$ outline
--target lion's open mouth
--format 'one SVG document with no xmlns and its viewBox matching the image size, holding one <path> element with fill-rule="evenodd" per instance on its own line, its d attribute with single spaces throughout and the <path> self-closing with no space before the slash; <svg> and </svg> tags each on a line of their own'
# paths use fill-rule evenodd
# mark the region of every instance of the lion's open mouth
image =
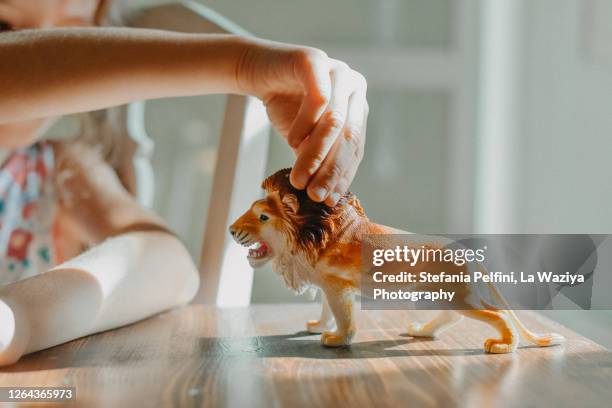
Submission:
<svg viewBox="0 0 612 408">
<path fill-rule="evenodd" d="M 244 231 L 235 231 L 232 235 L 235 241 L 242 246 L 249 248 L 247 258 L 248 262 L 254 269 L 262 266 L 274 257 L 274 255 L 271 247 L 264 241 L 253 236 L 254 235 Z"/>
<path fill-rule="evenodd" d="M 270 247 L 264 241 L 260 240 L 249 246 L 249 244 L 245 245 L 250 247 L 248 252 L 247 259 L 252 268 L 259 268 L 265 264 L 273 257 L 273 253 Z"/>
<path fill-rule="evenodd" d="M 250 247 L 249 246 L 248 256 L 249 258 L 258 260 L 259 259 L 263 259 L 267 257 L 270 251 L 267 245 L 264 241 L 257 241 L 257 242 Z"/>
</svg>

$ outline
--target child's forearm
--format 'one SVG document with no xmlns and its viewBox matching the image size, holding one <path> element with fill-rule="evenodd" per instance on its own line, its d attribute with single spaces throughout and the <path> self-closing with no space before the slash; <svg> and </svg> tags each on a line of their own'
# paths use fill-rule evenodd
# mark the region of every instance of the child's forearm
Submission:
<svg viewBox="0 0 612 408">
<path fill-rule="evenodd" d="M 145 30 L 118 28 L 96 29 L 59 29 L 28 31 L 2 34 L 0 38 L 0 86 L 2 90 L 0 101 L 0 123 L 4 123 L 98 109 L 144 99 L 214 93 L 239 93 L 236 77 L 237 66 L 250 40 L 241 37 L 214 35 L 197 35 Z"/>
<path fill-rule="evenodd" d="M 160 312 L 189 302 L 197 292 L 199 281 L 198 272 L 187 251 L 178 239 L 164 232 L 134 232 L 111 238 L 77 257 L 43 274 L 7 285 L 0 289 L 0 317 L 3 322 L 3 340 L 0 344 L 0 366 L 8 365 L 17 361 L 22 355 L 46 348 L 86 335 L 132 323 Z"/>
</svg>

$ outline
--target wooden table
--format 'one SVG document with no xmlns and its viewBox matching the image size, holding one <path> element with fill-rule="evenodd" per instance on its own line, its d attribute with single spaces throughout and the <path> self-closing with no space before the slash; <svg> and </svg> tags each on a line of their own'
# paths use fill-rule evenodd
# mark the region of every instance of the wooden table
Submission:
<svg viewBox="0 0 612 408">
<path fill-rule="evenodd" d="M 25 357 L 18 364 L 0 370 L 0 386 L 76 386 L 78 401 L 73 406 L 149 407 L 162 406 L 298 407 L 375 406 L 409 406 L 532 407 L 549 406 L 572 407 L 599 407 L 612 405 L 612 355 L 606 349 L 534 313 L 519 313 L 529 326 L 540 331 L 554 330 L 568 337 L 566 345 L 542 349 L 523 344 L 515 355 L 483 355 L 482 344 L 490 329 L 477 322 L 464 320 L 457 329 L 435 341 L 416 340 L 402 334 L 409 319 L 424 316 L 430 312 L 386 311 L 357 311 L 359 332 L 351 349 L 325 349 L 320 346 L 318 337 L 300 333 L 306 320 L 318 315 L 317 305 L 263 305 L 240 309 L 216 309 L 212 307 L 194 306 L 172 311 L 124 328 L 92 336 Z"/>
</svg>

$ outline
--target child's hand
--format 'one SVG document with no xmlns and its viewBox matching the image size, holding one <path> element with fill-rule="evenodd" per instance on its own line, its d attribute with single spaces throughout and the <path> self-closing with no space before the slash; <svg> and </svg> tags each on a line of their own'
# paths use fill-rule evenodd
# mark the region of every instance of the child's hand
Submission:
<svg viewBox="0 0 612 408">
<path fill-rule="evenodd" d="M 242 92 L 258 96 L 264 102 L 273 125 L 287 140 L 296 153 L 297 157 L 291 176 L 291 183 L 298 189 L 308 188 L 308 194 L 314 201 L 324 201 L 329 205 L 334 205 L 350 185 L 363 155 L 368 107 L 366 99 L 366 81 L 363 76 L 340 61 L 330 58 L 321 50 L 258 40 L 247 48 L 237 69 L 237 82 Z"/>
</svg>

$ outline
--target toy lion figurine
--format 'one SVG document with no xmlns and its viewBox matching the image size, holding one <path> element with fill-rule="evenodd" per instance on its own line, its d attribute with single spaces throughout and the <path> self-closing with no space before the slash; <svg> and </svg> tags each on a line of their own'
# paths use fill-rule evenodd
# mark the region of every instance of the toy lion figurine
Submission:
<svg viewBox="0 0 612 408">
<path fill-rule="evenodd" d="M 400 234 L 405 232 L 374 223 L 369 220 L 355 195 L 347 192 L 333 209 L 324 204 L 312 201 L 305 191 L 295 189 L 289 182 L 290 169 L 283 169 L 268 177 L 262 184 L 266 197 L 253 203 L 249 209 L 230 228 L 230 233 L 239 244 L 250 248 L 247 259 L 254 269 L 272 261 L 274 271 L 281 276 L 288 287 L 299 293 L 313 286 L 322 289 L 323 306 L 319 320 L 307 322 L 306 327 L 309 333 L 321 333 L 321 344 L 330 347 L 349 346 L 356 331 L 353 316 L 353 296 L 360 291 L 361 269 L 361 248 L 366 239 L 371 239 L 372 234 Z M 519 339 L 518 332 L 538 346 L 547 346 L 563 342 L 563 337 L 554 333 L 544 334 L 535 334 L 526 329 L 495 290 L 495 296 L 509 310 L 501 310 L 481 300 L 482 308 L 466 307 L 465 299 L 471 294 L 469 286 L 465 284 L 463 300 L 455 300 L 457 309 L 440 311 L 433 319 L 423 324 L 414 322 L 408 326 L 408 334 L 417 337 L 435 337 L 465 316 L 487 323 L 500 334 L 500 338 L 485 340 L 484 351 L 491 353 L 512 353 L 517 347 Z"/>
</svg>

